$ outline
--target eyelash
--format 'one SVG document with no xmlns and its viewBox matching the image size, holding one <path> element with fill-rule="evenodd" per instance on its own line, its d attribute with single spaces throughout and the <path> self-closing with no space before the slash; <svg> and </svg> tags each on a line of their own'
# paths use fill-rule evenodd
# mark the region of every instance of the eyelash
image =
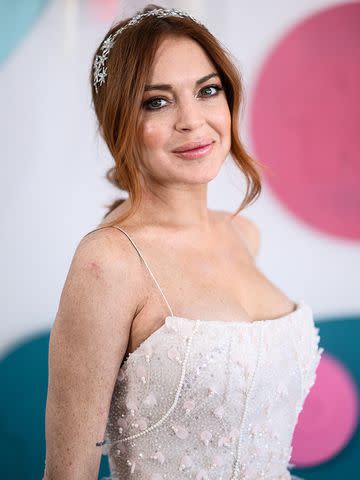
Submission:
<svg viewBox="0 0 360 480">
<path fill-rule="evenodd" d="M 143 103 L 143 107 L 148 110 L 152 111 L 157 110 L 164 108 L 164 106 L 157 107 L 153 108 L 149 106 L 151 103 L 157 100 L 161 100 L 168 101 L 163 97 L 154 97 L 148 100 L 147 100 Z M 220 86 L 215 84 L 211 85 L 208 85 L 202 88 L 200 91 L 202 91 L 209 88 L 214 88 L 216 89 L 216 93 L 212 95 L 205 95 L 205 97 L 207 97 L 211 98 L 217 96 L 219 92 L 223 90 L 224 89 Z"/>
</svg>

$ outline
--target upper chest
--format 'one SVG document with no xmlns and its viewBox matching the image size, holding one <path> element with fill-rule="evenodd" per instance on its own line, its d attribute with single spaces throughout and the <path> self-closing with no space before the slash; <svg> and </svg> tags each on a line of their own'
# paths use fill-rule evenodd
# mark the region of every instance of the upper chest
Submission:
<svg viewBox="0 0 360 480">
<path fill-rule="evenodd" d="M 236 320 L 249 321 L 267 318 L 274 318 L 294 310 L 294 303 L 259 270 L 245 238 L 236 231 L 222 229 L 211 248 L 202 248 L 201 242 L 194 240 L 181 238 L 168 242 L 161 239 L 157 242 L 151 242 L 151 248 L 146 249 L 147 259 L 163 293 L 171 308 L 174 315 L 190 318 L 204 318 L 226 321 Z M 143 307 L 133 321 L 129 346 L 129 350 L 133 351 L 139 344 L 161 326 L 165 316 L 170 313 L 167 305 L 154 282 L 148 277 L 145 281 L 147 286 Z"/>
</svg>

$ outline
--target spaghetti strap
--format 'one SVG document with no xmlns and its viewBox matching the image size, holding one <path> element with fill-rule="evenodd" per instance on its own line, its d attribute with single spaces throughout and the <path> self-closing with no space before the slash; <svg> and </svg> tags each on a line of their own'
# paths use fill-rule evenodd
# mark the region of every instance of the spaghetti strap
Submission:
<svg viewBox="0 0 360 480">
<path fill-rule="evenodd" d="M 110 226 L 105 226 L 99 227 L 87 233 L 85 236 L 97 230 L 99 230 L 105 228 L 115 228 L 123 232 L 128 238 L 136 250 L 147 269 L 154 281 L 161 294 L 169 309 L 172 317 L 174 316 L 174 315 L 169 303 L 166 298 L 160 286 L 152 272 L 145 259 L 133 240 L 127 232 L 121 228 L 115 225 L 108 225 Z"/>
</svg>

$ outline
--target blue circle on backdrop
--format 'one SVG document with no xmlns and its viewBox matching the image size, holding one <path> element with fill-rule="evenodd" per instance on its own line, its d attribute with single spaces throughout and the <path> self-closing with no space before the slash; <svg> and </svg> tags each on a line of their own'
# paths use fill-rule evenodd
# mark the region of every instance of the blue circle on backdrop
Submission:
<svg viewBox="0 0 360 480">
<path fill-rule="evenodd" d="M 338 359 L 351 375 L 356 387 L 358 394 L 360 393 L 360 373 L 359 350 L 358 346 L 360 335 L 360 315 L 323 317 L 315 324 L 319 328 L 320 346 L 324 348 L 325 352 Z M 348 444 L 337 454 L 327 461 L 316 466 L 308 468 L 295 468 L 291 470 L 292 473 L 306 480 L 337 480 L 341 478 L 357 478 L 359 469 L 360 433 L 360 425 L 357 423 L 357 427 Z M 341 419 L 342 413 L 342 405 L 339 405 L 336 413 Z"/>
<path fill-rule="evenodd" d="M 28 32 L 33 24 L 42 12 L 49 0 L 18 0 L 14 1 L 8 0 L 1 0 L 0 5 L 0 64 L 4 62 L 5 60 L 25 36 Z M 34 56 L 34 59 L 38 59 L 41 63 L 42 59 L 41 51 L 39 55 Z"/>
<path fill-rule="evenodd" d="M 44 472 L 45 450 L 45 414 L 48 379 L 48 350 L 50 333 L 46 331 L 25 340 L 13 347 L 0 361 L 0 383 L 1 387 L 0 406 L 0 449 L 1 453 L 0 478 L 10 478 L 16 480 L 40 480 Z M 323 318 L 316 324 L 319 328 L 320 344 L 327 352 L 337 357 L 351 373 L 358 387 L 360 383 L 360 367 L 358 345 L 360 334 L 360 316 L 347 317 Z M 308 480 L 336 480 L 340 478 L 353 478 L 358 470 L 358 453 L 360 449 L 360 433 L 359 426 L 349 444 L 334 458 L 316 467 L 303 469 L 293 469 L 292 473 Z M 109 475 L 108 458 L 102 455 L 98 479 Z M 341 405 L 339 405 L 339 415 L 341 415 Z"/>
<path fill-rule="evenodd" d="M 1 387 L 0 404 L 0 475 L 0 479 L 29 480 L 40 480 L 44 472 L 46 450 L 45 441 L 45 415 L 48 378 L 48 351 L 50 334 L 48 331 L 34 336 L 15 346 L 0 360 L 0 383 Z M 102 456 L 100 469 L 99 478 L 109 474 L 107 456 Z"/>
</svg>

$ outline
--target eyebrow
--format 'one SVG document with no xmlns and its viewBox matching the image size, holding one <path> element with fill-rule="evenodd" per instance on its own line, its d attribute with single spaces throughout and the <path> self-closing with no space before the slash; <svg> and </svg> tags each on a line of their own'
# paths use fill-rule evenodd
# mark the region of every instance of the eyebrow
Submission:
<svg viewBox="0 0 360 480">
<path fill-rule="evenodd" d="M 173 89 L 172 85 L 168 84 L 155 84 L 151 85 L 145 85 L 145 91 L 156 90 L 165 90 L 169 91 L 173 90 Z M 219 77 L 219 75 L 217 72 L 213 72 L 209 74 L 203 77 L 202 77 L 196 81 L 196 85 L 199 85 L 214 77 Z"/>
</svg>

